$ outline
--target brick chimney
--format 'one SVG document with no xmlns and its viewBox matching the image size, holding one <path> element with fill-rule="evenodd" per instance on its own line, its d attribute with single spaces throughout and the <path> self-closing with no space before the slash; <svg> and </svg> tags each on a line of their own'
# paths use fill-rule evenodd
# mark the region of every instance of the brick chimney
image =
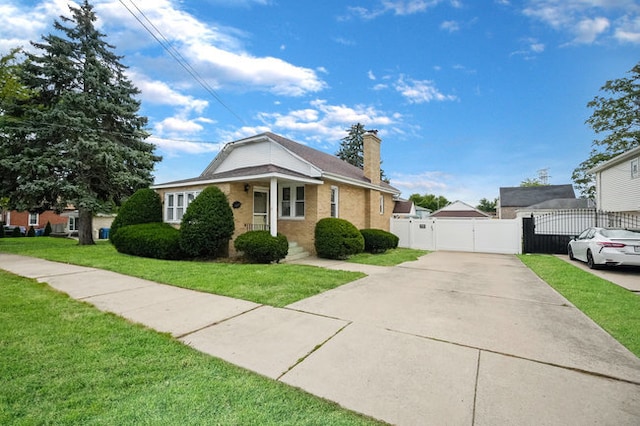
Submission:
<svg viewBox="0 0 640 426">
<path fill-rule="evenodd" d="M 363 134 L 363 164 L 364 176 L 369 179 L 372 184 L 379 185 L 381 181 L 380 178 L 380 162 L 381 164 L 380 153 L 381 140 L 377 135 L 377 130 L 369 130 Z"/>
</svg>

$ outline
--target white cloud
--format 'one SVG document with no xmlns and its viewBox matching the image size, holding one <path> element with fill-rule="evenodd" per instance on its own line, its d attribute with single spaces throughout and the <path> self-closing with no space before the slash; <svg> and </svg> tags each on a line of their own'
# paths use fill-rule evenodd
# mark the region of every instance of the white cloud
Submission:
<svg viewBox="0 0 640 426">
<path fill-rule="evenodd" d="M 522 56 L 526 60 L 530 60 L 535 59 L 537 54 L 543 53 L 545 49 L 545 45 L 534 38 L 527 38 L 521 41 L 524 45 L 522 49 L 512 52 L 510 56 Z"/>
<path fill-rule="evenodd" d="M 122 2 L 144 22 L 144 17 L 136 10 L 136 5 L 153 24 L 146 22 L 147 28 L 162 28 L 162 35 L 156 34 L 159 38 L 165 37 L 182 57 L 214 88 L 224 84 L 226 88 L 233 88 L 246 91 L 269 91 L 279 95 L 298 96 L 323 90 L 327 85 L 312 69 L 295 65 L 275 57 L 264 57 L 253 55 L 243 47 L 243 38 L 247 36 L 243 31 L 202 21 L 185 11 L 178 8 L 179 3 L 171 0 L 137 0 L 135 4 L 128 1 Z M 130 49 L 134 54 L 127 57 L 128 62 L 149 60 L 149 58 L 167 58 L 168 54 L 160 49 L 157 42 L 153 38 L 118 0 L 95 0 L 93 4 L 98 18 L 97 26 L 109 36 L 109 41 L 120 47 L 119 51 Z M 69 16 L 67 0 L 42 0 L 34 6 L 1 5 L 0 12 L 0 46 L 28 45 L 30 40 L 38 40 L 51 24 L 60 15 Z M 171 62 L 183 80 L 195 84 L 176 62 Z"/>
<path fill-rule="evenodd" d="M 218 152 L 224 144 L 219 143 L 196 142 L 181 140 L 167 139 L 151 136 L 146 141 L 155 145 L 161 150 L 170 154 L 171 155 L 176 155 L 181 153 L 192 154 L 200 154 L 214 152 Z"/>
<path fill-rule="evenodd" d="M 154 127 L 154 134 L 161 137 L 165 135 L 171 137 L 179 137 L 183 135 L 194 134 L 203 130 L 203 126 L 199 124 L 197 119 L 188 119 L 181 117 L 168 117 L 156 123 Z"/>
<path fill-rule="evenodd" d="M 457 99 L 457 97 L 453 95 L 445 95 L 438 90 L 433 81 L 429 80 L 415 80 L 401 75 L 393 87 L 400 93 L 411 103 L 417 104 L 430 102 L 433 101 L 452 101 Z"/>
<path fill-rule="evenodd" d="M 368 105 L 357 105 L 353 106 L 341 105 L 331 105 L 325 100 L 318 99 L 310 102 L 309 108 L 294 110 L 284 113 L 263 113 L 258 116 L 263 123 L 263 127 L 279 133 L 290 134 L 303 140 L 312 141 L 319 143 L 330 143 L 339 141 L 345 134 L 345 129 L 355 123 L 362 123 L 369 128 L 382 127 L 388 128 L 396 124 L 401 124 L 402 116 L 397 113 L 389 114 Z"/>
<path fill-rule="evenodd" d="M 365 20 L 371 20 L 389 13 L 398 16 L 403 16 L 412 15 L 425 12 L 429 9 L 434 7 L 443 2 L 443 0 L 380 0 L 379 4 L 369 9 L 361 6 L 347 8 L 348 14 L 340 18 L 342 20 L 347 20 L 353 17 L 359 18 Z M 457 0 L 449 0 L 450 5 L 455 8 L 461 8 L 461 2 Z"/>
<path fill-rule="evenodd" d="M 614 37 L 621 42 L 628 43 L 640 44 L 640 15 L 633 18 L 626 16 L 619 21 L 619 25 L 615 31 Z"/>
<path fill-rule="evenodd" d="M 188 95 L 184 95 L 169 87 L 167 83 L 160 81 L 150 79 L 142 73 L 132 70 L 129 73 L 131 79 L 137 87 L 141 90 L 141 94 L 143 101 L 158 105 L 166 105 L 180 107 L 188 111 L 192 110 L 200 114 L 204 111 L 209 104 L 206 100 L 197 99 Z"/>
<path fill-rule="evenodd" d="M 367 74 L 368 78 L 373 81 L 377 80 L 376 79 L 376 77 L 372 70 L 369 70 Z"/>
<path fill-rule="evenodd" d="M 440 26 L 440 29 L 447 31 L 451 33 L 455 32 L 460 30 L 460 26 L 458 22 L 454 21 L 443 21 Z"/>
<path fill-rule="evenodd" d="M 577 23 L 574 28 L 576 35 L 573 41 L 576 43 L 581 43 L 590 44 L 594 42 L 597 37 L 608 29 L 610 25 L 609 20 L 603 17 L 598 17 L 593 19 L 584 19 Z"/>
<path fill-rule="evenodd" d="M 615 39 L 622 42 L 633 41 L 636 33 L 640 33 L 639 29 L 632 24 L 632 30 L 628 31 L 628 24 L 639 19 L 640 6 L 635 0 L 529 0 L 527 6 L 523 8 L 523 14 L 532 18 L 543 22 L 560 32 L 566 32 L 572 36 L 570 44 L 591 44 L 609 34 L 608 30 L 613 29 Z"/>
</svg>

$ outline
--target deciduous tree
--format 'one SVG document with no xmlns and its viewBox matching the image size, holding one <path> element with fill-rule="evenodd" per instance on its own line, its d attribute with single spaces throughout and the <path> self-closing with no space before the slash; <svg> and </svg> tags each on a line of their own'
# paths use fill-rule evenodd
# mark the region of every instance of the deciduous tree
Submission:
<svg viewBox="0 0 640 426">
<path fill-rule="evenodd" d="M 640 145 L 640 62 L 630 70 L 628 77 L 608 81 L 601 87 L 601 91 L 605 92 L 605 96 L 597 96 L 586 105 L 593 110 L 593 114 L 585 121 L 596 133 L 604 137 L 594 140 L 589 157 L 574 170 L 572 178 L 579 192 L 586 198 L 595 198 L 595 187 L 594 176 L 588 172 L 592 168 L 622 153 Z"/>
</svg>

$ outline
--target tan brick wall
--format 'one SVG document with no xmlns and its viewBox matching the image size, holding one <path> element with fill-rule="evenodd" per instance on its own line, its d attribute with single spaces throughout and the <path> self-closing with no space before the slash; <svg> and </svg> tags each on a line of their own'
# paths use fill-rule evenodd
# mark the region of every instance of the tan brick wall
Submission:
<svg viewBox="0 0 640 426">
<path fill-rule="evenodd" d="M 297 243 L 310 253 L 315 253 L 314 242 L 314 232 L 317 221 L 330 215 L 331 186 L 337 186 L 339 190 L 338 216 L 350 222 L 359 229 L 368 228 L 376 228 L 389 230 L 391 216 L 393 209 L 393 200 L 391 194 L 383 194 L 385 198 L 385 210 L 383 216 L 379 212 L 379 202 L 380 192 L 366 189 L 328 180 L 322 185 L 305 185 L 305 219 L 278 219 L 278 232 L 286 235 L 289 241 Z M 238 235 L 247 231 L 245 225 L 253 223 L 253 191 L 255 186 L 269 189 L 268 183 L 262 182 L 249 182 L 248 192 L 243 189 L 246 182 L 216 184 L 227 196 L 231 206 L 236 200 L 242 204 L 239 208 L 233 209 L 235 230 L 229 248 L 230 257 L 237 255 L 233 247 L 233 242 Z M 202 190 L 207 186 L 192 186 L 178 189 L 161 189 L 157 190 L 161 197 L 164 212 L 164 196 L 166 192 L 176 192 Z M 179 223 L 173 225 L 179 228 Z"/>
<path fill-rule="evenodd" d="M 517 217 L 517 209 L 521 208 L 519 207 L 502 207 L 500 210 L 500 218 L 503 219 L 513 219 Z"/>
</svg>

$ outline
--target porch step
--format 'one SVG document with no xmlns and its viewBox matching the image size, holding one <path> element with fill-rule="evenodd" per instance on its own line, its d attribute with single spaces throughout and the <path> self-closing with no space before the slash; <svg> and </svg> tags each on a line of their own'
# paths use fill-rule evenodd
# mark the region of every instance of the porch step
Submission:
<svg viewBox="0 0 640 426">
<path fill-rule="evenodd" d="M 310 254 L 295 242 L 289 242 L 288 254 L 283 261 L 286 262 L 301 259 L 309 256 Z"/>
</svg>

